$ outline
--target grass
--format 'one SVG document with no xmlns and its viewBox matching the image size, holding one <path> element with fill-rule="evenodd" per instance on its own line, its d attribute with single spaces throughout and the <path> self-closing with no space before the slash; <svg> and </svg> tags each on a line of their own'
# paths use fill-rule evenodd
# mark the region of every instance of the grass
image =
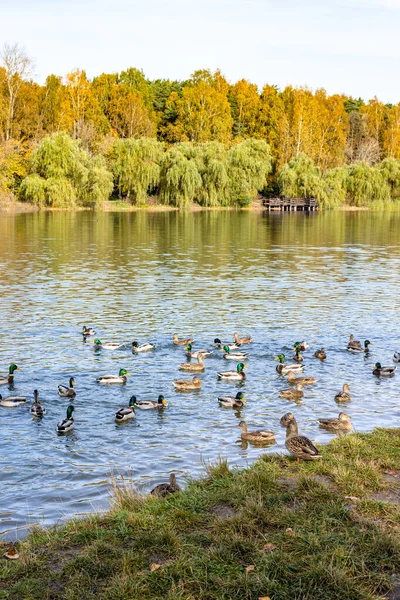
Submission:
<svg viewBox="0 0 400 600">
<path fill-rule="evenodd" d="M 19 600 L 53 599 L 84 600 L 255 600 L 268 597 L 272 600 L 374 600 L 385 598 L 392 588 L 395 575 L 400 574 L 400 513 L 397 501 L 400 496 L 400 429 L 378 429 L 369 434 L 355 434 L 338 438 L 321 449 L 323 460 L 313 463 L 298 463 L 285 456 L 265 455 L 250 468 L 232 472 L 224 461 L 208 468 L 207 476 L 197 481 L 190 481 L 185 491 L 165 499 L 139 495 L 128 486 L 115 484 L 111 512 L 71 521 L 63 527 L 33 530 L 29 537 L 17 545 L 20 560 L 0 562 L 0 599 Z"/>
</svg>

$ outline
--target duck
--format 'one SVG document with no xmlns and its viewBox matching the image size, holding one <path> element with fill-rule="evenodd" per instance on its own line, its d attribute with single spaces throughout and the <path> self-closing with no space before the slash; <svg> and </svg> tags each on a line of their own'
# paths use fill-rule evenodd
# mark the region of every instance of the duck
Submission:
<svg viewBox="0 0 400 600">
<path fill-rule="evenodd" d="M 96 332 L 95 330 L 91 328 L 87 328 L 86 326 L 83 326 L 82 330 L 82 334 L 85 338 L 86 337 L 92 336 L 96 334 Z"/>
<path fill-rule="evenodd" d="M 307 342 L 303 341 L 300 342 L 295 342 L 294 346 L 294 350 L 298 349 L 300 351 L 304 351 L 310 348 Z"/>
<path fill-rule="evenodd" d="M 240 348 L 241 346 L 240 344 L 232 343 L 222 343 L 220 339 L 215 337 L 213 345 L 216 346 L 222 350 L 223 350 L 225 346 L 228 346 L 230 350 L 236 350 Z"/>
<path fill-rule="evenodd" d="M 284 398 L 290 400 L 297 400 L 301 399 L 304 395 L 304 392 L 302 391 L 303 385 L 304 384 L 298 383 L 295 389 L 289 388 L 291 389 L 286 389 L 282 390 L 279 394 L 279 397 Z"/>
<path fill-rule="evenodd" d="M 189 344 L 185 346 L 186 356 L 189 358 L 197 358 L 200 353 L 204 359 L 205 358 L 211 355 L 211 351 L 204 349 L 193 351 L 192 346 L 192 344 Z"/>
<path fill-rule="evenodd" d="M 277 356 L 274 360 L 279 360 L 279 364 L 276 367 L 277 372 L 283 375 L 286 375 L 289 371 L 300 372 L 303 370 L 303 365 L 299 364 L 291 364 L 287 365 L 284 363 L 285 359 L 284 353 L 283 355 L 282 353 Z"/>
<path fill-rule="evenodd" d="M 348 350 L 350 347 L 355 348 L 361 348 L 361 344 L 360 341 L 355 340 L 353 334 L 350 334 L 349 341 L 347 347 Z"/>
<path fill-rule="evenodd" d="M 346 350 L 354 354 L 367 353 L 369 352 L 369 346 L 373 344 L 368 340 L 364 340 L 364 348 L 362 348 L 360 344 L 360 346 L 351 346 L 349 345 Z"/>
<path fill-rule="evenodd" d="M 176 389 L 181 391 L 192 390 L 200 389 L 202 384 L 201 380 L 198 376 L 194 376 L 192 380 L 185 379 L 177 380 L 174 381 L 173 384 Z"/>
<path fill-rule="evenodd" d="M 195 342 L 194 338 L 187 338 L 179 339 L 178 334 L 175 333 L 173 336 L 173 343 L 176 345 L 183 345 L 185 346 L 189 344 L 193 344 L 194 340 Z"/>
<path fill-rule="evenodd" d="M 242 362 L 241 362 L 237 364 L 237 370 L 235 371 L 226 371 L 218 372 L 217 375 L 219 379 L 222 379 L 237 380 L 241 381 L 246 379 L 246 376 L 243 370 L 245 366 Z"/>
<path fill-rule="evenodd" d="M 115 419 L 118 422 L 126 421 L 131 419 L 135 417 L 135 408 L 134 408 L 136 401 L 136 396 L 132 396 L 129 401 L 129 403 L 128 407 L 122 408 L 116 412 Z"/>
<path fill-rule="evenodd" d="M 9 368 L 9 374 L 0 376 L 0 384 L 13 384 L 14 380 L 14 373 L 16 370 L 20 370 L 19 368 L 16 364 L 12 363 Z"/>
<path fill-rule="evenodd" d="M 396 362 L 400 362 L 400 354 L 399 352 L 395 352 L 393 357 L 393 361 Z"/>
<path fill-rule="evenodd" d="M 336 402 L 343 402 L 350 401 L 351 399 L 350 388 L 349 386 L 346 382 L 343 386 L 342 390 L 336 394 L 334 398 Z"/>
<path fill-rule="evenodd" d="M 242 345 L 251 343 L 253 340 L 254 339 L 250 336 L 239 337 L 238 333 L 236 331 L 234 334 L 234 342 L 238 345 Z"/>
<path fill-rule="evenodd" d="M 5 398 L 4 399 L 0 393 L 0 406 L 7 407 L 14 407 L 26 403 L 27 398 L 25 397 L 20 397 L 16 396 L 12 397 L 12 396 Z"/>
<path fill-rule="evenodd" d="M 95 345 L 95 350 L 103 349 L 112 350 L 116 350 L 125 348 L 125 344 L 115 343 L 109 342 L 103 343 L 98 339 L 96 339 L 91 342 Z"/>
<path fill-rule="evenodd" d="M 275 433 L 270 431 L 264 430 L 260 430 L 248 431 L 246 422 L 242 420 L 238 425 L 241 429 L 241 439 L 244 440 L 256 442 L 262 442 L 266 443 L 275 441 L 276 435 Z"/>
<path fill-rule="evenodd" d="M 197 357 L 197 363 L 182 363 L 179 368 L 180 370 L 188 372 L 202 372 L 205 370 L 205 366 L 203 360 L 203 356 L 200 352 Z"/>
<path fill-rule="evenodd" d="M 134 405 L 135 407 L 140 409 L 143 410 L 162 409 L 167 406 L 168 406 L 168 404 L 163 395 L 159 395 L 157 402 L 155 401 L 139 401 L 135 400 Z"/>
<path fill-rule="evenodd" d="M 352 429 L 352 424 L 351 424 L 349 415 L 343 412 L 339 412 L 338 418 L 334 418 L 318 419 L 319 425 L 320 427 L 328 430 L 337 431 L 348 431 Z"/>
<path fill-rule="evenodd" d="M 397 368 L 397 366 L 391 367 L 383 367 L 382 368 L 381 363 L 377 362 L 373 371 L 373 375 L 380 376 L 389 377 L 394 375 Z"/>
<path fill-rule="evenodd" d="M 316 379 L 312 377 L 295 377 L 295 373 L 293 371 L 289 371 L 287 374 L 289 384 L 294 384 L 311 385 L 315 383 L 316 383 Z"/>
<path fill-rule="evenodd" d="M 324 348 L 320 348 L 322 349 L 318 350 L 314 353 L 314 357 L 318 358 L 318 359 L 322 360 L 326 359 L 326 355 L 327 356 Z"/>
<path fill-rule="evenodd" d="M 234 352 L 232 353 L 228 345 L 225 345 L 223 348 L 224 351 L 223 358 L 227 360 L 235 360 L 236 362 L 240 361 L 245 360 L 248 358 L 248 354 L 245 352 Z"/>
<path fill-rule="evenodd" d="M 135 353 L 145 352 L 153 350 L 156 348 L 156 345 L 152 343 L 148 342 L 145 343 L 140 345 L 137 341 L 133 341 L 135 342 L 132 342 L 132 352 Z"/>
<path fill-rule="evenodd" d="M 295 355 L 293 356 L 293 360 L 294 360 L 298 363 L 303 362 L 303 356 L 301 354 L 299 349 L 297 348 L 295 348 L 294 351 L 295 351 Z"/>
<path fill-rule="evenodd" d="M 108 375 L 100 376 L 96 381 L 101 384 L 125 384 L 127 380 L 127 377 L 131 375 L 125 369 L 121 368 L 118 375 Z"/>
<path fill-rule="evenodd" d="M 62 385 L 58 385 L 58 395 L 62 397 L 74 397 L 76 396 L 76 392 L 74 388 L 74 386 L 75 382 L 73 377 L 70 377 L 69 382 L 69 387 L 67 386 Z"/>
<path fill-rule="evenodd" d="M 288 413 L 282 417 L 280 422 L 282 426 L 286 427 L 286 438 L 285 445 L 290 454 L 294 455 L 299 462 L 300 459 L 307 460 L 314 460 L 322 457 L 320 453 L 310 439 L 305 436 L 298 434 L 298 428 L 296 420 L 292 413 Z"/>
<path fill-rule="evenodd" d="M 70 431 L 74 428 L 74 418 L 72 417 L 72 413 L 73 413 L 75 409 L 73 405 L 69 405 L 67 409 L 66 417 L 67 418 L 62 420 L 57 423 L 57 432 L 60 433 L 66 433 Z"/>
<path fill-rule="evenodd" d="M 156 496 L 165 497 L 171 494 L 181 491 L 181 487 L 177 483 L 175 474 L 171 472 L 169 479 L 169 483 L 167 484 L 165 483 L 158 485 L 151 490 L 150 494 Z"/>
<path fill-rule="evenodd" d="M 34 401 L 30 408 L 30 412 L 33 417 L 41 418 L 46 413 L 46 409 L 41 405 L 38 399 L 39 393 L 38 395 L 38 390 L 34 389 Z"/>
<path fill-rule="evenodd" d="M 237 392 L 236 397 L 230 396 L 222 396 L 218 397 L 218 401 L 220 405 L 225 408 L 230 408 L 239 409 L 243 408 L 246 401 L 242 392 Z"/>
</svg>

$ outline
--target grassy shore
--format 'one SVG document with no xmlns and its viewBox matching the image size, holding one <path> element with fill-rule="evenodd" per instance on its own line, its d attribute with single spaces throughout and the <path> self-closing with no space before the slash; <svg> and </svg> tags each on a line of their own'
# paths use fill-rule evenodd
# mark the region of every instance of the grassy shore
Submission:
<svg viewBox="0 0 400 600">
<path fill-rule="evenodd" d="M 164 499 L 138 495 L 128 487 L 114 487 L 112 508 L 108 513 L 71 521 L 64 526 L 47 529 L 35 529 L 29 537 L 16 546 L 20 559 L 0 562 L 0 598 L 14 600 L 58 599 L 73 600 L 216 600 L 270 599 L 275 600 L 365 600 L 400 597 L 400 514 L 398 502 L 400 498 L 400 429 L 378 429 L 370 434 L 354 434 L 336 439 L 322 449 L 323 459 L 314 463 L 298 463 L 286 456 L 265 455 L 248 469 L 232 472 L 224 461 L 208 470 L 207 477 L 189 483 L 184 491 Z M 2 554 L 10 545 L 2 544 Z"/>
</svg>

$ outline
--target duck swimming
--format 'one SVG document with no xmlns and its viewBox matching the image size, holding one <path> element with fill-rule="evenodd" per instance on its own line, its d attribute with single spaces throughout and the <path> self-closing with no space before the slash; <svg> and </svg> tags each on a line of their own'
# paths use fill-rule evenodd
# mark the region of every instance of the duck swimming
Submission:
<svg viewBox="0 0 400 600">
<path fill-rule="evenodd" d="M 74 397 L 76 396 L 76 392 L 74 388 L 74 383 L 75 385 L 74 379 L 72 376 L 69 381 L 69 388 L 68 386 L 60 385 L 58 387 L 58 392 L 59 396 L 64 397 Z"/>
<path fill-rule="evenodd" d="M 308 349 L 309 347 L 308 343 L 304 341 L 300 341 L 302 342 L 295 342 L 294 346 L 294 350 L 304 351 Z"/>
<path fill-rule="evenodd" d="M 343 402 L 350 401 L 351 399 L 351 394 L 349 393 L 350 389 L 349 385 L 346 382 L 343 386 L 342 391 L 338 392 L 335 396 L 335 401 L 338 402 Z"/>
<path fill-rule="evenodd" d="M 132 396 L 130 399 L 128 407 L 122 408 L 118 410 L 115 416 L 115 420 L 118 422 L 126 421 L 131 419 L 135 417 L 135 408 L 134 408 L 136 401 L 136 396 Z"/>
<path fill-rule="evenodd" d="M 218 401 L 220 405 L 225 408 L 230 408 L 239 409 L 243 408 L 246 401 L 242 392 L 237 392 L 236 397 L 230 396 L 222 396 L 218 397 Z"/>
<path fill-rule="evenodd" d="M 25 397 L 20 397 L 16 396 L 12 397 L 12 396 L 5 398 L 4 399 L 0 393 L 0 406 L 7 407 L 14 407 L 26 403 L 27 398 Z"/>
<path fill-rule="evenodd" d="M 237 370 L 235 371 L 226 371 L 218 372 L 217 375 L 219 379 L 237 380 L 241 381 L 246 379 L 246 376 L 243 370 L 245 366 L 244 364 L 240 362 L 237 366 Z"/>
<path fill-rule="evenodd" d="M 350 421 L 350 417 L 344 412 L 339 412 L 338 418 L 334 418 L 318 419 L 319 425 L 322 428 L 333 431 L 348 431 L 352 429 L 352 425 Z"/>
<path fill-rule="evenodd" d="M 125 344 L 108 342 L 104 343 L 103 343 L 98 339 L 96 339 L 91 342 L 95 345 L 95 350 L 103 349 L 112 350 L 116 350 L 125 348 Z"/>
<path fill-rule="evenodd" d="M 242 440 L 246 440 L 252 442 L 262 442 L 266 443 L 274 441 L 276 437 L 276 434 L 270 431 L 265 430 L 261 430 L 249 431 L 248 430 L 246 422 L 242 420 L 238 425 L 241 429 L 241 436 Z"/>
<path fill-rule="evenodd" d="M 252 342 L 253 340 L 254 339 L 250 336 L 239 337 L 238 333 L 236 331 L 234 334 L 234 342 L 238 345 L 248 344 Z"/>
<path fill-rule="evenodd" d="M 279 364 L 276 367 L 277 372 L 283 375 L 285 375 L 290 371 L 297 372 L 301 372 L 303 369 L 303 365 L 299 364 L 290 364 L 286 365 L 284 362 L 286 357 L 282 353 L 277 356 L 274 360 L 279 360 Z"/>
<path fill-rule="evenodd" d="M 133 341 L 135 342 L 132 342 L 132 352 L 135 353 L 145 352 L 153 350 L 157 347 L 153 344 L 148 342 L 140 345 L 137 341 Z"/>
<path fill-rule="evenodd" d="M 9 368 L 9 374 L 0 376 L 0 385 L 3 384 L 10 384 L 10 385 L 14 383 L 14 373 L 16 370 L 20 370 L 16 364 L 12 363 Z"/>
<path fill-rule="evenodd" d="M 194 338 L 187 338 L 179 339 L 178 334 L 175 333 L 173 336 L 173 343 L 176 345 L 185 345 L 191 344 L 195 341 Z"/>
<path fill-rule="evenodd" d="M 326 355 L 327 356 L 324 348 L 320 348 L 322 349 L 318 350 L 314 353 L 314 357 L 318 358 L 318 359 L 322 360 L 326 359 Z"/>
<path fill-rule="evenodd" d="M 288 382 L 291 384 L 295 384 L 310 385 L 316 383 L 317 380 L 315 378 L 311 377 L 301 376 L 303 377 L 295 377 L 295 375 L 293 371 L 289 371 L 287 374 Z"/>
<path fill-rule="evenodd" d="M 92 336 L 96 334 L 96 332 L 95 330 L 91 328 L 87 328 L 86 326 L 83 326 L 82 330 L 82 334 L 85 338 L 86 337 Z"/>
<path fill-rule="evenodd" d="M 360 341 L 355 340 L 353 334 L 350 334 L 349 341 L 347 347 L 347 349 L 352 348 L 361 348 L 361 344 Z"/>
<path fill-rule="evenodd" d="M 200 353 L 204 359 L 205 358 L 211 355 L 211 351 L 204 349 L 193 351 L 192 344 L 188 344 L 184 349 L 186 350 L 186 356 L 189 358 L 197 358 Z"/>
<path fill-rule="evenodd" d="M 225 345 L 223 348 L 224 351 L 223 358 L 227 360 L 234 360 L 237 362 L 247 359 L 248 355 L 246 352 L 231 352 L 231 351 L 228 345 Z"/>
<path fill-rule="evenodd" d="M 156 401 L 139 401 L 135 400 L 134 406 L 142 410 L 151 410 L 158 409 L 158 410 L 162 409 L 167 406 L 168 406 L 168 404 L 163 395 L 159 395 L 157 403 Z"/>
<path fill-rule="evenodd" d="M 290 400 L 299 400 L 304 396 L 304 392 L 302 391 L 303 385 L 304 384 L 298 383 L 295 389 L 289 388 L 291 389 L 285 389 L 283 390 L 279 393 L 279 397 L 284 398 Z"/>
<path fill-rule="evenodd" d="M 200 389 L 202 384 L 201 380 L 198 376 L 194 376 L 192 380 L 183 379 L 174 381 L 173 384 L 176 389 L 180 391 L 195 390 Z"/>
<path fill-rule="evenodd" d="M 32 405 L 31 404 L 30 413 L 31 413 L 33 417 L 40 418 L 46 413 L 46 409 L 41 405 L 38 399 L 39 393 L 38 395 L 38 390 L 34 389 L 34 401 Z"/>
<path fill-rule="evenodd" d="M 360 346 L 349 346 L 347 347 L 347 351 L 354 354 L 367 353 L 369 352 L 369 346 L 373 344 L 368 340 L 364 340 L 364 348 L 362 348 L 360 344 Z"/>
<path fill-rule="evenodd" d="M 118 375 L 108 375 L 100 376 L 96 381 L 101 384 L 125 384 L 127 380 L 127 378 L 130 374 L 125 369 L 121 368 Z"/>
<path fill-rule="evenodd" d="M 216 346 L 222 350 L 225 346 L 229 347 L 230 350 L 236 350 L 240 348 L 241 346 L 240 344 L 232 343 L 222 343 L 220 339 L 215 337 L 213 345 Z"/>
<path fill-rule="evenodd" d="M 394 375 L 397 368 L 396 366 L 392 367 L 383 367 L 382 368 L 381 363 L 377 362 L 373 371 L 373 375 L 379 376 L 390 377 Z"/>
<path fill-rule="evenodd" d="M 69 405 L 67 409 L 67 414 L 66 419 L 64 419 L 58 422 L 57 427 L 57 432 L 60 433 L 67 433 L 73 429 L 74 427 L 74 419 L 72 416 L 72 414 L 75 409 L 73 405 Z"/>
<path fill-rule="evenodd" d="M 205 366 L 203 360 L 203 356 L 200 352 L 197 357 L 197 363 L 182 363 L 179 368 L 180 370 L 188 372 L 202 372 L 205 370 Z"/>
</svg>

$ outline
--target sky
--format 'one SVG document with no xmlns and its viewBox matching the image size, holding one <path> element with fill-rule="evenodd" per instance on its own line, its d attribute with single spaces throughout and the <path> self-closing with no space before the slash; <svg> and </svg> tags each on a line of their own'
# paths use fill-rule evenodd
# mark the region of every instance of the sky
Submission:
<svg viewBox="0 0 400 600">
<path fill-rule="evenodd" d="M 103 72 L 118 72 L 131 66 L 142 69 L 148 78 L 187 79 L 194 70 L 205 68 L 215 71 L 218 67 L 231 83 L 244 77 L 262 87 L 266 82 L 282 88 L 287 85 L 306 86 L 313 90 L 323 87 L 330 93 L 340 93 L 367 100 L 376 96 L 384 102 L 400 103 L 400 0 L 235 0 L 59 0 L 0 0 L 0 44 L 19 42 L 35 62 L 35 79 L 42 84 L 48 74 L 64 75 L 75 68 L 84 69 L 90 78 Z"/>
</svg>

